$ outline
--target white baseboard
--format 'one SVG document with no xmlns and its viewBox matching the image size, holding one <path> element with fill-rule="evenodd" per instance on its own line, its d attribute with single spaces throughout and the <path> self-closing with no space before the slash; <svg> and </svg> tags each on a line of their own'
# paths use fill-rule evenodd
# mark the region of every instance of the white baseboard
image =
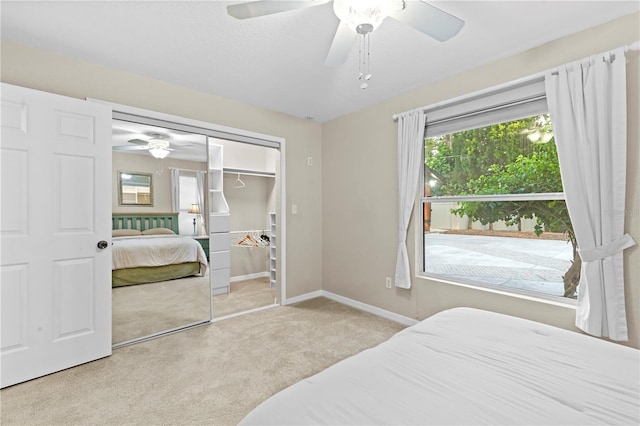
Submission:
<svg viewBox="0 0 640 426">
<path fill-rule="evenodd" d="M 235 282 L 266 277 L 270 277 L 269 271 L 264 271 L 266 272 L 262 272 L 250 274 L 239 276 L 235 276 L 230 278 L 230 282 Z"/>
<path fill-rule="evenodd" d="M 291 298 L 286 299 L 282 305 L 287 305 L 304 301 L 319 297 L 325 297 L 343 304 L 384 318 L 409 326 L 413 325 L 419 322 L 418 320 L 414 319 L 361 302 L 323 290 L 316 291 Z"/>
<path fill-rule="evenodd" d="M 389 311 L 352 299 L 322 290 L 322 296 L 335 301 L 378 316 L 403 324 L 409 326 L 416 324 L 420 321 Z"/>
<path fill-rule="evenodd" d="M 283 301 L 282 305 L 287 305 L 297 303 L 315 298 L 323 296 L 322 292 L 323 291 L 320 290 L 304 294 L 302 295 L 289 298 Z"/>
</svg>

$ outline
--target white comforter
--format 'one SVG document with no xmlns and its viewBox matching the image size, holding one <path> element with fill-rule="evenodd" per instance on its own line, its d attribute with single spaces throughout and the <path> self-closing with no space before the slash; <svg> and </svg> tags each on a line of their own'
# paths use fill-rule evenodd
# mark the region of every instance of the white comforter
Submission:
<svg viewBox="0 0 640 426">
<path fill-rule="evenodd" d="M 205 253 L 199 242 L 192 238 L 173 235 L 151 235 L 138 237 L 119 237 L 113 238 L 112 265 L 112 270 L 139 267 L 150 267 L 191 262 L 200 262 L 202 275 L 206 272 L 208 265 Z"/>
<path fill-rule="evenodd" d="M 568 424 L 577 425 L 640 424 L 640 351 L 569 331 L 522 319 L 466 308 L 457 308 L 442 312 L 412 327 L 405 329 L 378 347 L 362 352 L 284 390 L 261 404 L 240 423 L 246 425 L 301 425 L 314 424 L 337 425 L 545 425 Z"/>
</svg>

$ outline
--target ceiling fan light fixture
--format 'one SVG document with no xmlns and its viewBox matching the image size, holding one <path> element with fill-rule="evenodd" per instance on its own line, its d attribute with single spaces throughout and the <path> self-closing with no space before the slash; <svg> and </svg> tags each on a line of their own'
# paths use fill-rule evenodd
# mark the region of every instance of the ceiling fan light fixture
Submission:
<svg viewBox="0 0 640 426">
<path fill-rule="evenodd" d="M 166 157 L 170 152 L 170 151 L 160 147 L 155 147 L 157 148 L 153 148 L 149 149 L 149 151 L 152 155 L 154 157 L 158 159 L 162 159 Z"/>
<path fill-rule="evenodd" d="M 390 13 L 394 10 L 396 1 L 392 0 L 334 0 L 333 5 L 334 11 L 336 15 L 341 21 L 345 22 L 350 29 L 359 34 L 365 34 L 374 31 Z"/>
<path fill-rule="evenodd" d="M 153 138 L 148 141 L 149 151 L 152 155 L 154 157 L 158 159 L 162 159 L 166 157 L 170 152 L 167 148 L 169 147 L 169 142 L 166 140 L 157 138 Z"/>
</svg>

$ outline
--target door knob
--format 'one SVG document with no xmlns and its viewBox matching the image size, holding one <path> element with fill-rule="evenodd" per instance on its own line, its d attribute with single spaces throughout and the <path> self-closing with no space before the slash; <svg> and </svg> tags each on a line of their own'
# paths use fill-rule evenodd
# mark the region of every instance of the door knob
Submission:
<svg viewBox="0 0 640 426">
<path fill-rule="evenodd" d="M 97 243 L 97 247 L 100 249 L 104 249 L 108 247 L 108 245 L 107 241 L 102 240 Z"/>
</svg>

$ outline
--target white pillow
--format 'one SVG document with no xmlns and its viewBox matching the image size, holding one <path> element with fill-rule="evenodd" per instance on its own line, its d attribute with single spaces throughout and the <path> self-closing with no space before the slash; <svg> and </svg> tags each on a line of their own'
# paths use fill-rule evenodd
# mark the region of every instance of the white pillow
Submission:
<svg viewBox="0 0 640 426">
<path fill-rule="evenodd" d="M 142 231 L 142 235 L 153 235 L 166 234 L 175 235 L 175 232 L 170 229 L 166 228 L 152 228 L 154 229 L 149 229 Z"/>
<path fill-rule="evenodd" d="M 142 235 L 141 231 L 132 229 L 115 229 L 117 230 L 112 230 L 112 237 L 137 236 L 138 236 Z"/>
</svg>

